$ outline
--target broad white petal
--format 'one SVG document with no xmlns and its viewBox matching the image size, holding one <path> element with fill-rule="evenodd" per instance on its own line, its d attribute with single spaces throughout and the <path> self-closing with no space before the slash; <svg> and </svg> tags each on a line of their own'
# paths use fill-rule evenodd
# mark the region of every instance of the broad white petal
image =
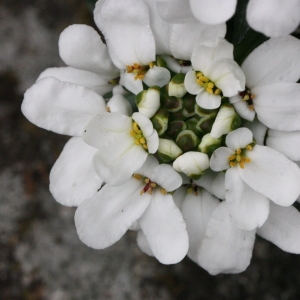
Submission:
<svg viewBox="0 0 300 300">
<path fill-rule="evenodd" d="M 124 86 L 125 88 L 134 94 L 137 94 L 143 90 L 143 84 L 141 80 L 136 80 L 134 79 L 135 75 L 132 73 L 123 72 L 120 76 L 120 85 Z"/>
<path fill-rule="evenodd" d="M 210 166 L 213 171 L 217 171 L 216 172 L 225 170 L 229 168 L 229 161 L 228 157 L 234 154 L 234 151 L 226 147 L 221 147 L 216 150 L 213 153 L 210 160 Z"/>
<path fill-rule="evenodd" d="M 209 193 L 213 195 L 214 194 L 212 186 L 213 184 L 213 182 L 216 177 L 218 173 L 214 172 L 210 169 L 207 169 L 203 175 L 202 175 L 200 179 L 192 181 L 198 186 L 202 187 L 208 191 Z"/>
<path fill-rule="evenodd" d="M 194 70 L 193 71 L 189 71 L 186 75 L 184 80 L 184 84 L 187 91 L 191 94 L 196 95 L 205 89 L 199 85 L 196 81 L 197 80 L 196 73 Z"/>
<path fill-rule="evenodd" d="M 247 8 L 246 15 L 247 21 L 251 27 L 257 31 L 264 33 L 267 36 L 273 37 L 277 37 L 283 35 L 287 35 L 291 33 L 296 30 L 299 24 L 300 20 L 300 2 L 297 0 L 290 0 L 287 2 L 279 0 L 250 0 Z"/>
<path fill-rule="evenodd" d="M 247 230 L 251 230 L 262 226 L 266 220 L 268 216 L 269 212 L 269 201 L 266 197 L 259 193 L 255 191 L 250 187 L 244 183 L 239 174 L 237 167 L 227 170 L 225 178 L 225 186 L 226 188 L 225 197 L 228 204 L 228 209 L 230 217 L 234 225 L 235 225 L 241 229 Z"/>
<path fill-rule="evenodd" d="M 72 138 L 68 141 L 59 157 L 52 168 L 50 174 L 50 184 L 49 189 L 56 201 L 66 206 L 77 206 L 85 200 L 93 196 L 99 189 L 103 182 L 94 170 L 93 161 L 93 157 L 97 150 L 96 148 L 91 147 L 85 143 L 83 141 L 81 137 L 75 137 L 77 138 Z"/>
<path fill-rule="evenodd" d="M 256 191 L 264 195 L 277 204 L 283 206 L 289 206 L 296 200 L 300 193 L 300 170 L 298 166 L 287 158 L 282 154 L 271 148 L 263 146 L 257 145 L 252 150 L 247 152 L 247 156 L 251 159 L 251 162 L 246 164 L 244 169 L 238 168 L 240 175 L 244 182 Z"/>
<path fill-rule="evenodd" d="M 225 200 L 225 173 L 220 171 L 214 179 L 212 183 L 212 187 L 213 195 L 220 199 Z"/>
<path fill-rule="evenodd" d="M 152 251 L 148 241 L 145 235 L 142 230 L 139 230 L 137 234 L 137 244 L 141 250 L 142 251 L 146 254 L 150 256 L 154 256 L 153 252 Z"/>
<path fill-rule="evenodd" d="M 300 214 L 296 208 L 292 206 L 288 207 L 282 207 L 277 205 L 273 203 L 270 203 L 270 211 L 269 216 L 267 220 L 263 226 L 257 230 L 257 234 L 264 238 L 273 243 L 284 251 L 292 253 L 299 254 L 300 252 Z"/>
<path fill-rule="evenodd" d="M 191 60 L 194 70 L 200 71 L 204 73 L 204 76 L 207 76 L 206 72 L 210 67 L 213 62 L 218 61 L 222 59 L 233 59 L 233 45 L 228 42 L 222 38 L 215 38 L 213 39 L 205 40 L 194 49 Z"/>
<path fill-rule="evenodd" d="M 185 224 L 181 213 L 174 203 L 172 196 L 168 194 L 166 195 L 162 195 L 159 190 L 155 190 L 152 196 L 151 203 L 139 220 L 142 229 L 149 243 L 154 256 L 163 264 L 173 264 L 182 260 L 188 251 L 188 237 Z"/>
<path fill-rule="evenodd" d="M 75 68 L 100 74 L 107 79 L 111 79 L 119 76 L 119 70 L 113 65 L 108 53 L 106 45 L 101 40 L 99 35 L 92 27 L 81 24 L 75 24 L 66 28 L 61 34 L 59 40 L 59 55 L 66 64 Z"/>
<path fill-rule="evenodd" d="M 231 104 L 235 107 L 234 108 L 240 117 L 244 119 L 249 121 L 253 121 L 256 115 L 255 110 L 252 110 L 250 109 L 248 104 L 247 101 L 239 101 Z M 238 97 L 242 98 L 240 96 L 236 96 Z M 232 98 L 231 96 L 230 100 Z"/>
<path fill-rule="evenodd" d="M 143 1 L 137 0 L 125 0 L 121 1 L 115 0 L 111 0 L 104 3 L 101 9 L 101 18 L 105 29 L 104 32 L 110 55 L 113 62 L 120 69 L 126 69 L 127 64 L 131 66 L 135 63 L 142 65 L 146 65 L 155 60 L 155 41 L 150 26 L 149 10 L 147 6 Z"/>
<path fill-rule="evenodd" d="M 61 67 L 57 68 L 49 68 L 42 72 L 38 77 L 37 81 L 43 78 L 50 77 L 54 77 L 61 81 L 72 83 L 90 88 L 102 96 L 109 92 L 111 92 L 113 88 L 112 84 L 108 82 L 108 80 L 103 78 L 101 75 L 94 73 L 69 67 Z"/>
<path fill-rule="evenodd" d="M 188 257 L 197 263 L 198 259 L 198 253 L 200 246 L 205 234 L 208 221 L 211 217 L 212 213 L 218 205 L 219 201 L 213 196 L 204 189 L 198 189 L 198 196 L 194 193 L 186 193 L 182 206 L 182 214 L 185 221 L 187 230 L 189 237 L 189 246 Z"/>
<path fill-rule="evenodd" d="M 240 91 L 245 90 L 245 76 L 242 70 L 235 61 L 228 59 L 222 59 L 222 60 L 212 63 L 207 71 L 207 75 L 215 84 L 222 92 L 224 96 L 229 97 L 236 95 Z"/>
<path fill-rule="evenodd" d="M 296 83 L 286 83 L 282 82 L 268 85 L 260 86 L 253 89 L 253 93 L 257 96 L 254 100 L 254 104 L 255 110 L 257 114 L 258 119 L 269 128 L 278 130 L 287 131 L 291 131 L 300 130 L 300 100 L 300 85 Z"/>
<path fill-rule="evenodd" d="M 229 217 L 229 213 L 226 201 L 222 201 L 214 211 L 211 218 L 208 223 L 206 232 L 198 253 L 198 261 L 199 265 L 208 271 L 212 276 L 221 273 L 237 273 L 242 272 L 249 266 L 252 255 L 252 251 L 255 239 L 255 230 L 248 231 L 237 228 L 231 221 Z"/>
<path fill-rule="evenodd" d="M 181 186 L 181 187 L 177 189 L 173 195 L 173 199 L 175 204 L 181 212 L 182 210 L 182 205 L 187 194 L 187 187 L 183 186 Z"/>
<path fill-rule="evenodd" d="M 172 166 L 165 164 L 158 164 L 160 165 L 156 166 L 150 179 L 155 182 L 167 191 L 170 192 L 175 190 L 180 187 L 182 183 L 182 179 L 180 175 L 172 168 Z"/>
<path fill-rule="evenodd" d="M 205 109 L 215 109 L 221 106 L 221 96 L 208 93 L 207 91 L 203 89 L 196 97 L 196 101 L 199 106 Z"/>
<path fill-rule="evenodd" d="M 106 107 L 104 99 L 95 92 L 85 87 L 69 83 L 59 81 L 53 77 L 49 77 L 40 80 L 27 90 L 25 94 L 21 109 L 23 113 L 29 121 L 43 128 L 57 133 L 75 136 L 82 136 L 84 128 L 90 119 L 97 114 L 106 111 Z"/>
<path fill-rule="evenodd" d="M 162 19 L 168 22 L 175 23 L 183 23 L 190 22 L 194 20 L 194 17 L 191 10 L 189 5 L 184 1 L 180 0 L 175 0 L 167 1 L 163 0 L 165 1 L 157 1 L 157 5 L 158 11 Z"/>
<path fill-rule="evenodd" d="M 284 36 L 286 37 L 272 38 L 262 44 L 253 50 L 243 63 L 242 68 L 245 74 L 246 78 L 247 87 L 251 89 L 256 86 L 280 82 L 297 82 L 300 76 L 300 42 L 297 38 L 290 36 Z"/>
<path fill-rule="evenodd" d="M 248 128 L 242 127 L 243 128 L 239 128 L 231 132 L 226 136 L 226 140 L 225 140 L 227 147 L 235 151 L 240 148 L 244 148 L 249 144 L 253 142 L 253 135 L 251 131 Z"/>
<path fill-rule="evenodd" d="M 167 65 L 168 69 L 176 73 L 181 73 L 186 74 L 193 69 L 191 65 L 180 65 L 178 61 L 174 58 L 170 56 L 166 55 L 162 56 L 162 57 L 165 61 Z"/>
<path fill-rule="evenodd" d="M 269 129 L 266 141 L 266 146 L 270 147 L 282 153 L 283 154 L 288 158 L 293 161 L 300 161 L 300 131 L 296 131 L 288 132 L 280 131 Z"/>
<path fill-rule="evenodd" d="M 211 24 L 219 24 L 225 22 L 230 19 L 233 15 L 235 11 L 237 0 L 229 0 L 225 1 L 221 0 L 212 0 L 208 1 L 202 0 L 190 0 L 191 11 L 192 11 L 195 17 L 199 20 L 204 23 Z"/>
<path fill-rule="evenodd" d="M 107 109 L 111 112 L 116 112 L 127 116 L 131 116 L 132 114 L 132 108 L 129 102 L 123 95 L 119 94 L 115 94 L 108 102 L 107 105 Z"/>
<path fill-rule="evenodd" d="M 226 24 L 212 25 L 214 26 L 204 24 L 196 20 L 185 24 L 173 24 L 171 33 L 170 42 L 170 46 L 171 52 L 174 57 L 178 59 L 182 59 L 190 61 L 192 56 L 193 51 L 197 45 L 201 42 L 206 39 L 211 39 L 220 37 L 224 38 L 226 31 Z M 183 3 L 185 1 L 180 1 Z"/>
<path fill-rule="evenodd" d="M 144 79 L 143 80 L 146 85 L 150 87 L 155 86 L 163 87 L 164 86 L 170 81 L 171 77 L 169 70 L 165 68 L 161 67 L 154 66 L 154 67 L 149 69 L 145 75 Z"/>
<path fill-rule="evenodd" d="M 254 138 L 256 143 L 260 145 L 264 145 L 265 139 L 266 133 L 267 135 L 268 128 L 257 119 L 253 119 L 255 120 L 252 122 L 247 122 L 243 125 L 247 128 L 250 129 L 253 134 L 253 138 Z"/>
<path fill-rule="evenodd" d="M 142 187 L 142 182 L 132 178 L 124 185 L 117 187 L 112 187 L 106 184 L 100 191 L 91 198 L 83 202 L 78 208 L 75 214 L 75 223 L 79 237 L 84 243 L 90 247 L 97 249 L 103 249 L 110 246 L 119 240 L 132 225 L 144 212 L 148 206 L 152 196 L 147 193 L 140 195 L 140 191 Z"/>
<path fill-rule="evenodd" d="M 142 175 L 147 178 L 151 178 L 153 175 L 154 170 L 159 164 L 158 160 L 152 155 L 148 155 L 148 156 L 145 162 L 135 173 L 138 174 Z"/>
</svg>

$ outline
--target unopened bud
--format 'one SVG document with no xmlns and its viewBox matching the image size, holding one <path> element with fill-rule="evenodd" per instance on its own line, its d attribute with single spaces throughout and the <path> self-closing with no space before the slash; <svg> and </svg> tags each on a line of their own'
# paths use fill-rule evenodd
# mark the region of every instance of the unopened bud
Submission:
<svg viewBox="0 0 300 300">
<path fill-rule="evenodd" d="M 178 120 L 174 121 L 173 121 L 168 124 L 168 127 L 166 131 L 167 136 L 171 138 L 176 139 L 179 133 L 182 131 L 187 129 L 187 126 L 184 121 Z"/>
<path fill-rule="evenodd" d="M 209 155 L 210 156 L 215 150 L 221 146 L 221 144 L 222 138 L 214 138 L 208 133 L 202 137 L 202 139 L 198 147 L 198 150 Z"/>
<path fill-rule="evenodd" d="M 158 153 L 159 158 L 165 163 L 168 163 L 174 160 L 180 155 L 182 154 L 182 151 L 176 144 L 173 140 L 163 139 L 160 138 L 159 140 Z"/>
<path fill-rule="evenodd" d="M 185 130 L 181 132 L 180 132 L 177 137 L 176 140 L 176 144 L 185 152 L 192 151 L 196 149 L 200 142 L 200 140 L 194 132 L 190 130 Z"/>
<path fill-rule="evenodd" d="M 159 109 L 156 113 L 151 119 L 151 121 L 155 130 L 156 130 L 159 136 L 160 136 L 163 134 L 164 134 L 168 127 L 168 119 L 169 113 L 163 109 Z"/>
<path fill-rule="evenodd" d="M 187 91 L 184 84 L 185 74 L 179 73 L 172 78 L 168 85 L 168 95 L 170 96 L 174 96 L 178 98 L 182 98 L 187 92 Z"/>
<path fill-rule="evenodd" d="M 236 112 L 234 108 L 231 104 L 223 104 L 220 109 L 213 125 L 210 133 L 212 137 L 217 138 L 221 137 L 221 136 L 230 132 L 236 129 L 240 126 L 241 122 L 241 120 L 239 116 Z"/>
<path fill-rule="evenodd" d="M 195 118 L 191 118 L 186 121 L 185 122 L 187 126 L 187 129 L 193 131 L 198 137 L 202 137 L 203 135 L 202 130 L 201 132 L 197 126 L 199 121 L 198 119 L 194 117 Z"/>
<path fill-rule="evenodd" d="M 160 88 L 156 86 L 152 86 L 148 90 L 144 90 L 137 94 L 135 100 L 136 104 L 138 108 L 139 112 L 150 118 L 154 115 L 159 108 L 160 106 Z"/>
<path fill-rule="evenodd" d="M 198 121 L 197 128 L 198 129 L 204 134 L 209 133 L 211 130 L 214 123 L 215 119 L 214 117 L 203 117 Z"/>
<path fill-rule="evenodd" d="M 163 108 L 170 112 L 176 112 L 182 109 L 182 100 L 183 99 L 172 96 L 169 96 L 166 90 L 162 89 L 161 96 L 161 103 L 162 108 Z"/>
<path fill-rule="evenodd" d="M 211 110 L 202 108 L 198 105 L 196 103 L 195 108 L 195 113 L 201 117 L 215 117 L 217 115 L 218 109 L 213 109 Z"/>
</svg>

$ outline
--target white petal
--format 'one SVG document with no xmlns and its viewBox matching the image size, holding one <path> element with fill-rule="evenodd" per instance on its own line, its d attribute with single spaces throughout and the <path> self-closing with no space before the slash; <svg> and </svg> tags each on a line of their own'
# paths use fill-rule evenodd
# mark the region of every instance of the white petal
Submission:
<svg viewBox="0 0 300 300">
<path fill-rule="evenodd" d="M 136 96 L 135 101 L 138 108 L 139 112 L 149 118 L 153 117 L 154 115 L 160 107 L 160 89 L 157 87 L 153 87 L 146 90 L 144 90 Z"/>
<path fill-rule="evenodd" d="M 229 162 L 228 157 L 234 154 L 234 151 L 226 147 L 221 147 L 216 150 L 213 153 L 210 160 L 210 166 L 213 171 L 221 171 L 225 170 L 229 168 Z"/>
<path fill-rule="evenodd" d="M 224 96 L 229 97 L 236 95 L 240 91 L 245 90 L 245 76 L 242 70 L 235 61 L 228 59 L 222 59 L 222 60 L 212 63 L 207 71 L 206 75 L 212 80 L 219 89 L 221 89 Z"/>
<path fill-rule="evenodd" d="M 106 111 L 105 102 L 102 97 L 95 92 L 85 87 L 60 81 L 52 77 L 48 77 L 40 80 L 26 91 L 21 109 L 26 118 L 31 122 L 42 128 L 62 134 L 77 136 L 81 136 L 84 128 L 90 119 L 97 114 Z"/>
<path fill-rule="evenodd" d="M 90 88 L 96 92 L 101 95 L 105 95 L 107 93 L 112 91 L 113 85 L 108 82 L 108 80 L 103 78 L 98 74 L 82 70 L 80 70 L 70 67 L 62 67 L 58 68 L 49 68 L 42 72 L 38 78 L 37 81 L 43 78 L 50 77 L 54 77 L 61 81 L 72 83 Z"/>
<path fill-rule="evenodd" d="M 245 74 L 246 78 L 247 87 L 251 89 L 256 86 L 284 81 L 285 82 L 297 82 L 300 76 L 300 41 L 294 37 L 290 36 L 284 36 L 286 37 L 272 38 L 262 44 L 251 52 L 242 65 L 242 68 Z"/>
<path fill-rule="evenodd" d="M 266 0 L 250 0 L 247 9 L 246 13 L 247 21 L 251 27 L 257 31 L 264 33 L 267 36 L 276 37 L 289 34 L 298 28 L 300 20 L 300 2 L 297 0 L 291 0 L 287 2 L 278 0 L 274 0 L 270 1 Z"/>
<path fill-rule="evenodd" d="M 253 89 L 253 93 L 257 96 L 254 100 L 254 104 L 255 110 L 257 114 L 258 119 L 269 128 L 278 130 L 287 131 L 291 131 L 300 130 L 300 117 L 299 119 L 300 111 L 300 85 L 296 83 L 285 83 L 281 82 L 283 83 L 278 83 L 262 86 L 257 87 Z"/>
<path fill-rule="evenodd" d="M 146 254 L 150 256 L 154 256 L 154 255 L 152 251 L 148 241 L 145 235 L 142 230 L 139 230 L 137 236 L 137 244 L 141 250 L 142 251 Z"/>
<path fill-rule="evenodd" d="M 255 110 L 253 110 L 249 109 L 249 105 L 248 105 L 247 101 L 240 101 L 233 103 L 230 101 L 234 107 L 234 108 L 240 117 L 244 119 L 249 121 L 253 121 L 255 117 Z M 242 97 L 238 96 L 236 96 L 240 98 Z M 232 98 L 231 96 L 230 100 Z"/>
<path fill-rule="evenodd" d="M 218 173 L 214 172 L 210 169 L 207 169 L 204 174 L 205 175 L 202 175 L 200 179 L 192 181 L 196 184 L 196 185 L 204 188 L 211 194 L 213 195 L 214 194 L 212 186 L 213 182 L 216 177 Z"/>
<path fill-rule="evenodd" d="M 132 73 L 123 72 L 120 76 L 120 81 L 119 83 L 125 87 L 128 90 L 134 94 L 137 94 L 143 90 L 143 85 L 141 80 L 136 80 L 134 79 L 135 75 Z"/>
<path fill-rule="evenodd" d="M 208 1 L 202 0 L 190 0 L 191 9 L 195 17 L 204 23 L 211 24 L 219 24 L 225 22 L 230 19 L 233 15 L 235 11 L 237 0 L 229 0 L 225 1 L 221 0 L 212 0 Z"/>
<path fill-rule="evenodd" d="M 212 275 L 215 275 L 221 273 L 236 273 L 243 272 L 248 267 L 252 255 L 252 251 L 255 239 L 255 230 L 249 231 L 239 229 L 231 222 L 226 202 L 224 201 L 215 209 L 210 220 L 209 220 L 205 236 L 201 244 L 198 255 L 198 263 Z"/>
<path fill-rule="evenodd" d="M 100 150 L 94 157 L 95 169 L 98 175 L 106 182 L 115 186 L 122 184 L 131 177 L 133 173 L 141 167 L 146 160 L 148 153 L 144 150 L 142 146 L 135 144 L 134 139 L 130 134 L 130 130 L 132 129 L 132 119 L 126 116 L 116 113 L 104 113 L 93 118 L 86 127 L 84 135 L 84 140 L 89 144 L 100 149 Z"/>
<path fill-rule="evenodd" d="M 173 166 L 173 167 L 176 171 L 185 173 L 188 176 L 194 176 L 201 175 L 205 170 L 209 168 L 209 159 L 207 154 L 198 152 L 189 151 L 180 156 L 174 161 Z"/>
<path fill-rule="evenodd" d="M 299 254 L 300 252 L 300 214 L 294 206 L 286 207 L 282 207 L 277 205 L 273 203 L 270 203 L 270 211 L 269 216 L 267 220 L 263 226 L 257 230 L 258 235 L 270 241 L 283 250 L 287 252 Z"/>
<path fill-rule="evenodd" d="M 167 1 L 163 0 L 165 1 L 157 1 L 157 5 L 158 11 L 162 19 L 169 22 L 174 23 L 184 23 L 189 22 L 194 20 L 194 17 L 192 13 L 189 5 L 184 1 L 180 0 L 175 0 Z"/>
<path fill-rule="evenodd" d="M 267 133 L 268 128 L 257 119 L 253 119 L 255 120 L 252 122 L 247 122 L 243 125 L 247 128 L 250 129 L 253 134 L 253 138 L 255 139 L 256 143 L 260 145 L 264 145 L 265 139 L 265 137 Z"/>
<path fill-rule="evenodd" d="M 170 81 L 171 77 L 169 70 L 165 68 L 161 67 L 154 66 L 154 67 L 149 69 L 145 75 L 144 79 L 143 80 L 146 85 L 150 87 L 155 86 L 163 87 L 164 86 Z"/>
<path fill-rule="evenodd" d="M 158 164 L 160 165 L 156 166 L 150 179 L 155 182 L 167 191 L 169 192 L 173 191 L 181 186 L 182 182 L 182 178 L 181 177 L 170 165 L 164 164 Z"/>
<path fill-rule="evenodd" d="M 106 45 L 102 42 L 100 37 L 96 31 L 92 27 L 81 24 L 75 24 L 66 28 L 61 34 L 59 40 L 59 54 L 63 61 L 68 65 L 78 69 L 84 70 L 101 74 L 104 78 L 110 79 L 118 77 L 119 72 L 117 68 L 113 65 L 108 53 Z"/>
<path fill-rule="evenodd" d="M 204 24 L 196 20 L 185 24 L 173 24 L 171 34 L 170 40 L 170 44 L 171 52 L 174 57 L 178 59 L 182 59 L 190 61 L 192 56 L 193 51 L 198 44 L 204 40 L 213 38 L 224 37 L 226 32 L 226 28 L 225 24 L 221 24 L 212 26 Z"/>
<path fill-rule="evenodd" d="M 132 114 L 132 108 L 130 104 L 126 98 L 122 95 L 120 94 L 116 94 L 108 101 L 107 106 L 110 112 L 116 112 L 127 116 L 131 116 Z"/>
<path fill-rule="evenodd" d="M 220 38 L 215 38 L 213 39 L 205 40 L 195 48 L 193 52 L 191 61 L 194 69 L 200 71 L 204 73 L 204 76 L 207 76 L 206 71 L 208 70 L 212 63 L 218 61 L 222 59 L 233 59 L 233 45 L 228 42 L 224 39 Z"/>
<path fill-rule="evenodd" d="M 247 152 L 247 156 L 251 159 L 251 162 L 246 164 L 244 169 L 238 168 L 243 181 L 256 191 L 264 195 L 277 204 L 283 206 L 289 206 L 296 200 L 300 193 L 300 169 L 296 164 L 286 158 L 285 156 L 273 149 L 265 146 L 256 145 L 252 150 Z"/>
<path fill-rule="evenodd" d="M 234 225 L 235 225 L 241 229 L 247 230 L 251 230 L 262 226 L 266 220 L 268 216 L 269 212 L 269 201 L 266 197 L 259 193 L 255 191 L 250 187 L 246 184 L 243 181 L 240 177 L 237 167 L 227 170 L 226 175 L 225 184 L 226 190 L 225 194 L 226 200 L 228 204 L 228 209 L 230 217 Z"/>
<path fill-rule="evenodd" d="M 165 61 L 167 65 L 168 69 L 176 73 L 181 73 L 186 74 L 193 69 L 191 65 L 189 66 L 183 66 L 179 64 L 178 60 L 170 56 L 166 55 L 162 56 L 162 57 Z"/>
<path fill-rule="evenodd" d="M 202 108 L 207 109 L 215 109 L 221 106 L 221 96 L 208 93 L 206 90 L 202 90 L 196 97 L 196 101 L 198 105 Z"/>
<path fill-rule="evenodd" d="M 253 142 L 253 135 L 251 131 L 248 128 L 242 127 L 243 128 L 239 128 L 231 132 L 226 136 L 226 140 L 225 140 L 227 147 L 235 151 L 240 148 L 244 148 L 249 144 Z"/>
<path fill-rule="evenodd" d="M 210 194 L 204 189 L 198 189 L 198 196 L 193 193 L 187 194 L 187 193 L 182 205 L 182 214 L 184 219 L 186 223 L 187 230 L 189 237 L 189 248 L 188 255 L 193 261 L 197 263 L 198 257 L 198 252 L 202 241 L 204 237 L 208 221 L 211 217 L 212 213 L 218 205 L 219 201 L 215 197 Z"/>
<path fill-rule="evenodd" d="M 185 224 L 182 216 L 179 210 L 176 206 L 171 195 L 162 195 L 159 190 L 154 190 L 152 197 L 151 202 L 145 212 L 139 220 L 142 229 L 149 243 L 154 256 L 163 264 L 173 264 L 182 260 L 188 251 L 188 237 Z"/>
<path fill-rule="evenodd" d="M 55 199 L 60 203 L 67 206 L 78 206 L 81 202 L 93 196 L 99 189 L 103 181 L 99 177 L 96 173 L 93 166 L 93 157 L 97 150 L 96 148 L 91 147 L 83 142 L 82 138 L 76 138 L 72 138 L 68 141 L 59 157 L 52 168 L 50 174 L 50 191 Z"/>
<path fill-rule="evenodd" d="M 101 10 L 103 5 L 106 0 L 97 0 L 96 5 L 95 3 L 95 8 L 93 14 L 94 12 L 94 20 L 97 26 L 103 34 L 104 32 L 104 25 L 102 21 L 101 14 Z"/>
<path fill-rule="evenodd" d="M 197 80 L 196 73 L 195 71 L 189 71 L 186 75 L 185 77 L 184 84 L 187 91 L 191 94 L 196 95 L 205 89 L 199 85 L 196 81 Z"/>
<path fill-rule="evenodd" d="M 111 0 L 104 3 L 101 10 L 101 18 L 105 28 L 104 32 L 110 55 L 115 65 L 120 69 L 126 69 L 127 64 L 131 66 L 135 63 L 142 65 L 146 65 L 155 60 L 155 41 L 149 25 L 150 25 L 149 11 L 147 6 L 143 1 L 137 0 L 125 0 L 121 1 L 115 0 Z"/>
<path fill-rule="evenodd" d="M 296 161 L 300 161 L 300 131 L 285 132 L 269 129 L 266 141 L 266 145 L 280 152 L 285 155 L 285 156 L 291 160 Z"/>
<path fill-rule="evenodd" d="M 145 211 L 149 204 L 151 197 L 148 193 L 140 195 L 140 191 L 142 187 L 142 182 L 135 179 L 131 179 L 125 184 L 118 187 L 113 187 L 106 185 L 96 194 L 91 198 L 83 202 L 78 208 L 75 214 L 75 223 L 79 237 L 82 241 L 90 247 L 97 249 L 102 249 L 108 247 L 118 241 L 132 225 Z"/>
<path fill-rule="evenodd" d="M 154 170 L 159 164 L 158 160 L 152 155 L 148 155 L 148 156 L 145 162 L 135 173 L 138 174 L 142 175 L 147 178 L 151 178 L 153 175 Z"/>
<path fill-rule="evenodd" d="M 220 199 L 225 200 L 225 173 L 220 171 L 214 179 L 212 183 L 212 189 L 213 193 L 216 197 Z"/>
<path fill-rule="evenodd" d="M 173 195 L 173 199 L 175 204 L 178 208 L 181 212 L 182 210 L 182 205 L 185 198 L 187 194 L 187 188 L 185 186 L 181 186 L 183 187 L 178 188 Z"/>
</svg>

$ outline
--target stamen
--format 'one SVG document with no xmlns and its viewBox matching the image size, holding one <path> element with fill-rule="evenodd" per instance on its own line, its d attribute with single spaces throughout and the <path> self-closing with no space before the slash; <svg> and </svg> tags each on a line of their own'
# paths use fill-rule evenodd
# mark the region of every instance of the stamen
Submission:
<svg viewBox="0 0 300 300">
<path fill-rule="evenodd" d="M 160 191 L 163 195 L 166 195 L 167 193 L 167 191 L 163 188 L 161 188 Z"/>
<path fill-rule="evenodd" d="M 138 180 L 140 180 L 142 177 L 142 175 L 138 174 L 133 174 L 133 177 Z"/>
</svg>

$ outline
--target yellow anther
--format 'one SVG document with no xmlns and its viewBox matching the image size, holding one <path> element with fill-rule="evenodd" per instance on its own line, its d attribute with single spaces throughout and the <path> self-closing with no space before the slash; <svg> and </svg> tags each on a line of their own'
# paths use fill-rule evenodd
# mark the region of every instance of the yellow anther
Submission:
<svg viewBox="0 0 300 300">
<path fill-rule="evenodd" d="M 167 193 L 167 191 L 163 188 L 161 188 L 160 191 L 163 195 L 166 195 Z"/>
<path fill-rule="evenodd" d="M 145 144 L 146 142 L 145 138 L 143 137 L 139 139 L 139 141 L 141 144 Z"/>
<path fill-rule="evenodd" d="M 250 98 L 248 94 L 246 94 L 243 98 L 242 100 L 245 101 L 249 100 Z"/>
<path fill-rule="evenodd" d="M 208 93 L 213 94 L 213 92 L 212 88 L 207 87 L 206 90 Z"/>
<path fill-rule="evenodd" d="M 107 106 L 106 109 L 106 111 L 110 113 L 111 111 L 109 106 Z"/>
<path fill-rule="evenodd" d="M 152 182 L 151 182 L 150 186 L 153 188 L 156 187 L 156 183 Z"/>
<path fill-rule="evenodd" d="M 155 64 L 153 63 L 155 62 L 150 62 L 149 65 L 150 68 L 153 68 Z"/>
<path fill-rule="evenodd" d="M 141 145 L 140 144 L 139 140 L 135 140 L 135 144 L 137 145 Z"/>
<path fill-rule="evenodd" d="M 250 163 L 251 161 L 251 159 L 250 158 L 246 158 L 243 160 L 247 163 Z"/>
<path fill-rule="evenodd" d="M 188 187 L 187 193 L 190 194 L 193 192 L 193 188 L 191 186 L 189 189 Z"/>
<path fill-rule="evenodd" d="M 236 152 L 238 155 L 241 154 L 241 149 L 239 147 L 236 151 Z"/>
<path fill-rule="evenodd" d="M 153 193 L 152 189 L 149 189 L 148 192 L 148 194 L 152 195 L 152 191 Z"/>
<path fill-rule="evenodd" d="M 148 148 L 147 144 L 142 144 L 143 148 L 146 150 L 148 150 Z"/>
<path fill-rule="evenodd" d="M 236 165 L 235 162 L 232 161 L 229 163 L 230 167 L 234 167 Z"/>
<path fill-rule="evenodd" d="M 236 159 L 239 163 L 240 162 L 242 158 L 241 157 L 240 155 L 237 155 Z"/>
<path fill-rule="evenodd" d="M 251 99 L 253 99 L 257 96 L 255 94 L 251 94 L 250 98 L 251 96 Z"/>
<path fill-rule="evenodd" d="M 135 133 L 132 129 L 130 132 L 130 135 L 133 137 L 135 137 Z"/>
<path fill-rule="evenodd" d="M 244 168 L 244 162 L 242 160 L 240 163 L 239 161 L 239 165 L 243 170 Z"/>
<path fill-rule="evenodd" d="M 140 180 L 142 177 L 142 175 L 138 174 L 134 174 L 133 177 L 138 180 Z"/>
<path fill-rule="evenodd" d="M 133 66 L 135 68 L 140 68 L 140 65 L 138 63 L 134 63 Z"/>
<path fill-rule="evenodd" d="M 213 87 L 214 89 L 214 84 L 211 82 L 210 81 L 207 85 L 207 87 L 212 89 Z"/>
<path fill-rule="evenodd" d="M 145 178 L 144 182 L 145 180 L 145 183 L 149 183 L 150 181 L 150 179 L 149 178 Z"/>
<path fill-rule="evenodd" d="M 196 76 L 198 78 L 204 75 L 203 74 L 202 72 L 198 72 L 197 71 Z"/>
<path fill-rule="evenodd" d="M 228 157 L 228 160 L 232 161 L 230 160 L 235 160 L 236 159 L 236 155 L 232 155 Z"/>
<path fill-rule="evenodd" d="M 141 130 L 140 130 L 138 125 L 135 121 L 133 124 L 133 129 L 135 133 L 141 133 Z"/>
<path fill-rule="evenodd" d="M 248 150 L 252 150 L 252 146 L 250 144 L 246 146 L 247 151 Z"/>
<path fill-rule="evenodd" d="M 204 77 L 203 75 L 199 77 L 200 80 L 204 82 L 209 82 L 209 80 L 205 75 Z"/>
<path fill-rule="evenodd" d="M 254 105 L 250 105 L 248 106 L 249 110 L 254 111 Z"/>
<path fill-rule="evenodd" d="M 216 89 L 214 93 L 216 95 L 220 95 L 221 94 L 221 90 L 220 89 Z"/>
</svg>

